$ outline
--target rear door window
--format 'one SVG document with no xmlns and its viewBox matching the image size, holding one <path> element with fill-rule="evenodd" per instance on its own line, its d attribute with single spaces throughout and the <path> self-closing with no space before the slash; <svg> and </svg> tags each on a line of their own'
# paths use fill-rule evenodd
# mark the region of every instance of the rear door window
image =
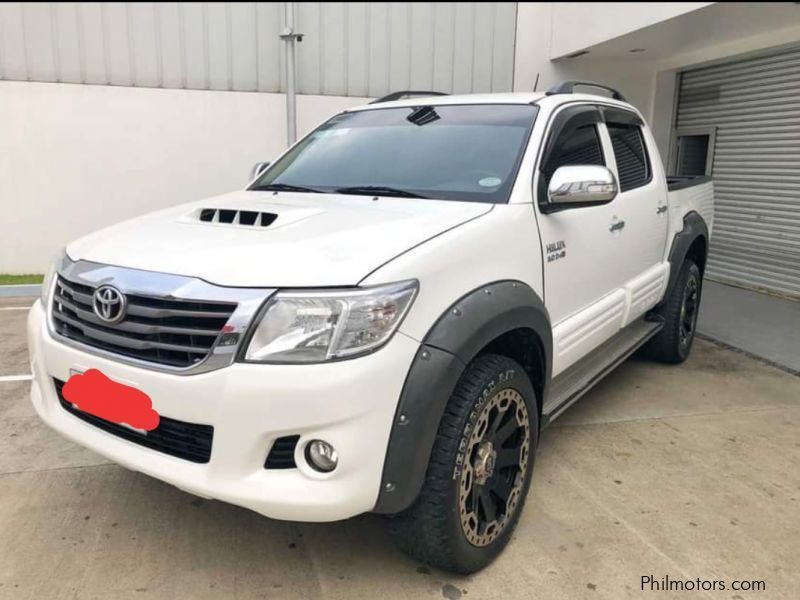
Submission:
<svg viewBox="0 0 800 600">
<path fill-rule="evenodd" d="M 616 162 L 621 193 L 647 184 L 651 179 L 651 170 L 640 125 L 607 122 L 607 128 L 609 133 Z"/>
</svg>

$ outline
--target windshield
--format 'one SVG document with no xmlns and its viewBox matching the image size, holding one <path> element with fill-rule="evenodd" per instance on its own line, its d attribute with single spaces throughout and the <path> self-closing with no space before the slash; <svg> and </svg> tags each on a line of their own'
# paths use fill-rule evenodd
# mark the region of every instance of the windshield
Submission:
<svg viewBox="0 0 800 600">
<path fill-rule="evenodd" d="M 374 109 L 337 115 L 309 135 L 267 170 L 249 189 L 254 190 L 316 191 L 323 192 L 398 196 L 497 203 L 507 201 L 537 110 L 532 105 L 451 105 Z"/>
</svg>

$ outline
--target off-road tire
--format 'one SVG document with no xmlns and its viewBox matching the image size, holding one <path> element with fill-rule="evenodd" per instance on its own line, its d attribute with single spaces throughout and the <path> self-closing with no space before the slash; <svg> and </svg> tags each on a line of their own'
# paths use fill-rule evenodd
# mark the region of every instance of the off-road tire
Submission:
<svg viewBox="0 0 800 600">
<path fill-rule="evenodd" d="M 647 357 L 660 362 L 675 364 L 681 363 L 688 358 L 694 339 L 702 289 L 702 279 L 700 270 L 696 263 L 690 259 L 686 259 L 681 267 L 676 283 L 657 313 L 663 320 L 664 328 L 644 346 L 643 353 Z M 692 312 L 687 317 L 687 310 Z"/>
<path fill-rule="evenodd" d="M 518 363 L 504 356 L 487 354 L 478 357 L 467 367 L 448 402 L 438 430 L 421 493 L 413 505 L 402 513 L 390 517 L 389 526 L 391 536 L 403 551 L 422 562 L 447 571 L 466 574 L 480 570 L 496 558 L 509 541 L 522 511 L 531 480 L 535 451 L 538 440 L 538 412 L 535 392 L 525 371 Z M 503 478 L 504 493 L 508 490 L 509 481 L 514 481 L 512 499 L 502 504 L 501 496 L 485 496 L 501 507 L 495 514 L 496 529 L 487 526 L 479 546 L 469 540 L 467 530 L 474 537 L 478 530 L 477 521 L 474 529 L 463 523 L 464 513 L 461 508 L 467 504 L 464 484 L 479 471 L 473 469 L 468 453 L 475 457 L 475 440 L 482 434 L 488 441 L 494 430 L 509 430 L 511 414 L 519 421 L 512 426 L 518 428 L 509 442 L 496 446 L 501 449 L 511 444 L 520 446 L 520 458 L 516 467 L 501 467 L 499 450 L 491 464 L 491 473 L 485 485 L 474 489 L 486 491 L 497 478 Z M 513 413 L 501 412 L 502 402 L 508 407 L 517 406 Z M 477 491 L 474 506 L 478 506 L 484 499 Z M 475 508 L 474 517 L 487 514 L 486 510 Z M 521 426 L 527 411 L 527 431 Z M 526 435 L 528 439 L 527 446 L 521 441 Z"/>
</svg>

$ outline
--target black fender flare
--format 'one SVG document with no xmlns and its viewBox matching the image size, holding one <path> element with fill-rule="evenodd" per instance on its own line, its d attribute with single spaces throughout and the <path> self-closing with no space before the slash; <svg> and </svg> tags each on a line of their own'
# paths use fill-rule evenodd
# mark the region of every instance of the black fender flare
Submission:
<svg viewBox="0 0 800 600">
<path fill-rule="evenodd" d="M 705 221 L 699 213 L 692 211 L 684 215 L 683 224 L 683 229 L 675 235 L 672 244 L 669 255 L 670 269 L 669 279 L 663 302 L 669 297 L 677 281 L 681 266 L 685 260 L 689 250 L 694 242 L 699 238 L 703 238 L 705 242 L 706 254 L 708 251 L 708 243 L 710 238 L 708 228 Z"/>
<path fill-rule="evenodd" d="M 407 375 L 395 414 L 386 454 L 379 493 L 374 512 L 392 514 L 405 510 L 415 501 L 422 487 L 441 418 L 451 394 L 467 365 L 486 345 L 506 333 L 519 328 L 532 329 L 539 338 L 544 359 L 542 389 L 546 391 L 550 379 L 552 360 L 552 331 L 548 313 L 541 299 L 532 288 L 523 282 L 506 280 L 487 284 L 468 293 L 448 308 L 428 332 L 418 350 Z"/>
</svg>

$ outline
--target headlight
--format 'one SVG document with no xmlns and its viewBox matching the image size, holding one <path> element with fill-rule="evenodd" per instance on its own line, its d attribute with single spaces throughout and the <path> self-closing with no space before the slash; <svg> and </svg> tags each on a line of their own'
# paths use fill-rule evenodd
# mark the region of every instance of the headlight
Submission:
<svg viewBox="0 0 800 600">
<path fill-rule="evenodd" d="M 244 357 L 244 361 L 286 363 L 312 363 L 351 357 L 372 351 L 387 342 L 396 330 L 410 306 L 418 288 L 416 280 L 353 290 L 323 290 L 311 292 L 280 292 L 270 300 L 250 340 Z"/>
</svg>

